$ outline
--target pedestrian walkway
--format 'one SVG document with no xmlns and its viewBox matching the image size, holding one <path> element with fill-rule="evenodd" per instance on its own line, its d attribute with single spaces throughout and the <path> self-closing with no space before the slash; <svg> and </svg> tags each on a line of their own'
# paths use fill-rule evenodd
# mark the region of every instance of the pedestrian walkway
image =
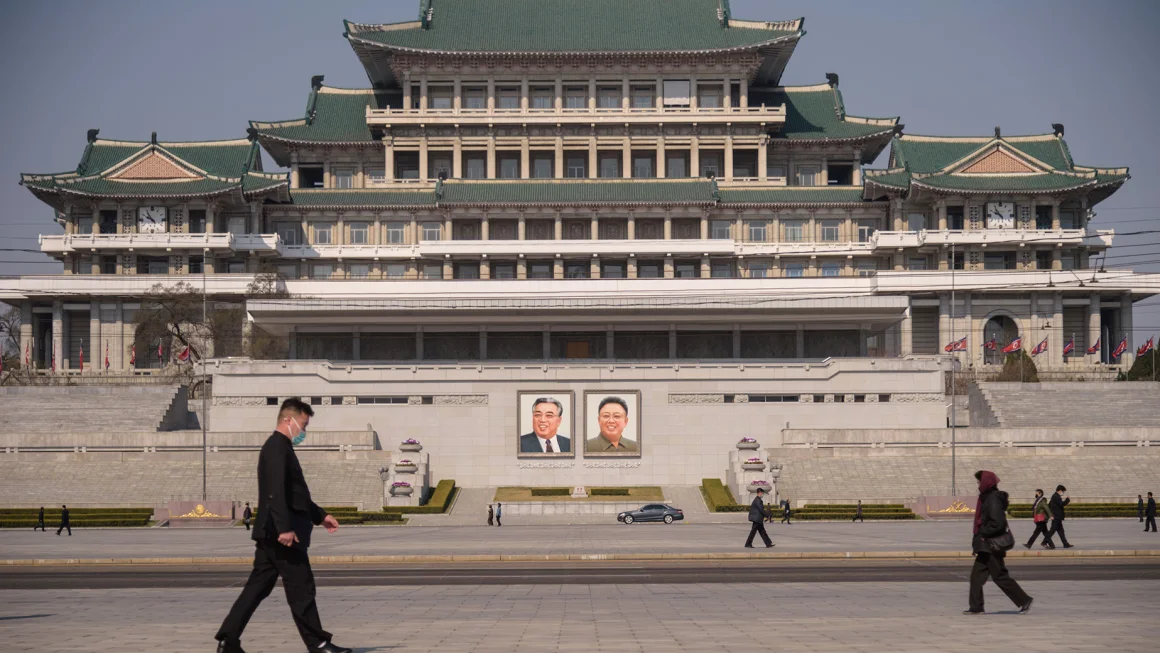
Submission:
<svg viewBox="0 0 1160 653">
<path fill-rule="evenodd" d="M 493 501 L 494 488 L 459 488 L 453 505 L 449 513 L 445 514 L 425 515 L 412 515 L 408 517 L 408 524 L 415 526 L 453 526 L 486 525 L 487 505 Z"/>
<path fill-rule="evenodd" d="M 363 653 L 608 652 L 676 653 L 777 651 L 787 653 L 891 651 L 957 653 L 993 651 L 1151 653 L 1160 637 L 1160 624 L 1154 615 L 1160 584 L 1155 581 L 1031 581 L 1023 585 L 1036 599 L 1032 615 L 1018 615 L 994 585 L 987 585 L 988 616 L 965 616 L 968 582 L 760 583 L 720 584 L 339 586 L 328 585 L 321 569 L 318 603 L 325 628 L 335 633 L 335 641 Z M 163 651 L 167 653 L 200 653 L 213 650 L 213 632 L 237 595 L 238 589 L 0 590 L 0 638 L 10 650 L 49 650 L 60 653 L 119 653 L 123 651 Z M 248 653 L 271 653 L 303 650 L 279 591 L 258 608 L 242 640 Z"/>
</svg>

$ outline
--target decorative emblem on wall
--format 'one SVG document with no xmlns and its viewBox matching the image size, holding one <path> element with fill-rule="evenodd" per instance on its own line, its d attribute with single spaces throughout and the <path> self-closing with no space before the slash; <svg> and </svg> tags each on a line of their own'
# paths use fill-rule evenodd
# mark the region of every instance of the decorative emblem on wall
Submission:
<svg viewBox="0 0 1160 653">
<path fill-rule="evenodd" d="M 193 511 L 183 515 L 181 515 L 177 518 L 223 518 L 222 516 L 211 513 L 202 504 L 198 504 Z"/>
<path fill-rule="evenodd" d="M 928 512 L 935 513 L 974 513 L 975 509 L 966 505 L 961 501 L 956 500 L 947 508 L 940 510 L 933 510 Z"/>
</svg>

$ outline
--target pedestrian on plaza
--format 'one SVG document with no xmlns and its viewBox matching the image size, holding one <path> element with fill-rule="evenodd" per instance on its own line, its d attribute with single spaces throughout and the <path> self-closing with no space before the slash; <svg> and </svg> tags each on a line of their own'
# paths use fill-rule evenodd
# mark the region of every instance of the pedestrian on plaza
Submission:
<svg viewBox="0 0 1160 653">
<path fill-rule="evenodd" d="M 1055 493 L 1051 498 L 1049 505 L 1049 509 L 1052 517 L 1052 526 L 1045 539 L 1049 548 L 1055 548 L 1052 539 L 1058 533 L 1061 542 L 1065 549 L 1073 546 L 1068 543 L 1063 527 L 1063 522 L 1065 518 L 1065 506 L 1070 503 L 1070 498 L 1065 496 L 1066 488 L 1062 485 L 1058 485 Z"/>
<path fill-rule="evenodd" d="M 323 525 L 330 534 L 338 530 L 339 522 L 313 502 L 294 448 L 305 439 L 307 427 L 315 411 L 296 397 L 284 401 L 279 410 L 275 430 L 262 447 L 258 462 L 259 511 L 250 537 L 256 542 L 253 568 L 244 588 L 215 636 L 218 641 L 217 653 L 244 653 L 240 643 L 241 635 L 254 612 L 281 579 L 296 627 L 308 650 L 323 653 L 352 653 L 352 649 L 335 645 L 329 632 L 323 630 L 316 602 L 316 587 L 308 556 L 311 533 L 315 525 Z"/>
<path fill-rule="evenodd" d="M 792 526 L 791 517 L 791 510 L 790 503 L 787 498 L 783 503 L 783 517 L 780 523 L 785 523 Z"/>
<path fill-rule="evenodd" d="M 252 511 L 249 502 L 246 502 L 243 513 L 243 522 L 245 527 L 247 531 L 250 531 L 250 522 L 252 518 Z"/>
<path fill-rule="evenodd" d="M 1037 489 L 1032 511 L 1033 522 L 1035 525 L 1035 529 L 1029 540 L 1023 546 L 1029 550 L 1041 533 L 1045 536 L 1041 546 L 1050 549 L 1055 549 L 1054 545 L 1047 539 L 1048 531 L 1047 523 L 1049 518 L 1048 501 L 1042 489 Z"/>
<path fill-rule="evenodd" d="M 46 532 L 44 511 L 44 507 L 42 505 L 39 510 L 38 517 L 38 522 L 36 526 L 34 526 L 34 532 L 38 527 L 42 532 Z"/>
<path fill-rule="evenodd" d="M 753 541 L 755 536 L 759 533 L 767 549 L 774 546 L 764 527 L 764 522 L 766 511 L 764 501 L 764 492 L 763 488 L 758 488 L 756 492 L 756 496 L 751 503 L 748 515 L 748 519 L 751 523 L 751 530 L 745 545 L 746 548 L 753 548 Z"/>
<path fill-rule="evenodd" d="M 495 516 L 496 526 L 501 528 L 502 524 L 501 520 L 502 514 L 502 503 L 497 503 L 497 507 L 495 512 Z"/>
<path fill-rule="evenodd" d="M 1005 565 L 1005 552 L 1014 546 L 1014 538 L 1009 529 L 1006 513 L 1009 503 L 1008 494 L 998 489 L 999 478 L 991 471 L 980 470 L 974 475 L 978 481 L 979 495 L 974 516 L 972 550 L 976 555 L 969 582 L 969 607 L 963 614 L 984 614 L 983 586 L 990 577 L 1018 607 L 1020 613 L 1028 613 L 1033 601 L 1010 575 Z"/>
<path fill-rule="evenodd" d="M 764 514 L 766 523 L 771 523 L 774 515 L 772 508 L 772 503 L 765 503 L 764 506 Z M 780 501 L 779 504 L 780 507 Z"/>
<path fill-rule="evenodd" d="M 1144 507 L 1145 509 L 1144 501 L 1142 495 L 1138 495 L 1137 509 L 1139 521 L 1142 523 L 1144 522 Z"/>
<path fill-rule="evenodd" d="M 864 524 L 862 501 L 858 499 L 856 507 L 856 512 L 854 517 L 851 522 L 860 521 Z"/>
<path fill-rule="evenodd" d="M 494 526 L 494 508 L 490 503 L 488 507 L 487 518 L 487 526 Z"/>
<path fill-rule="evenodd" d="M 70 537 L 71 535 L 70 514 L 66 506 L 62 504 L 62 508 L 59 527 L 56 533 L 59 536 L 62 530 L 67 530 Z"/>
<path fill-rule="evenodd" d="M 1148 526 L 1151 525 L 1151 532 L 1157 532 L 1156 517 L 1157 506 L 1152 492 L 1148 492 L 1148 499 L 1145 514 L 1146 519 L 1144 532 L 1148 532 Z"/>
</svg>

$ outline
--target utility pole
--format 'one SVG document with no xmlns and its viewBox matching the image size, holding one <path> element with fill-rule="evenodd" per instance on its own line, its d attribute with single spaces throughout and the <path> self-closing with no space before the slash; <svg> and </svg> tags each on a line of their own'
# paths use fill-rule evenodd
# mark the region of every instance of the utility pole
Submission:
<svg viewBox="0 0 1160 653">
<path fill-rule="evenodd" d="M 952 351 L 951 384 L 951 451 L 952 455 L 951 484 L 951 496 L 957 496 L 956 477 L 956 438 L 957 398 L 956 369 L 958 361 L 955 326 L 955 246 L 952 241 L 951 248 L 951 285 L 950 308 L 951 346 Z"/>
<path fill-rule="evenodd" d="M 201 425 L 203 450 L 202 463 L 203 481 L 202 502 L 207 501 L 207 421 L 208 417 L 207 404 L 208 381 L 206 374 L 206 360 L 207 336 L 203 335 L 201 358 L 202 368 L 202 413 L 200 421 Z M 205 335 L 207 327 L 207 301 L 206 258 L 209 248 L 203 248 L 202 267 L 203 295 L 203 317 L 202 328 Z"/>
</svg>

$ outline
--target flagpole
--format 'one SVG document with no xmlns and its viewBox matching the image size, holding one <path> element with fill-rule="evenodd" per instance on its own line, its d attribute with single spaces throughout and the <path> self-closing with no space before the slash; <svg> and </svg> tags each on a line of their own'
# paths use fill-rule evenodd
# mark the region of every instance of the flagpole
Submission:
<svg viewBox="0 0 1160 653">
<path fill-rule="evenodd" d="M 951 481 L 951 497 L 956 496 L 956 427 L 957 399 L 956 370 L 958 359 L 955 342 L 955 245 L 952 241 L 951 246 L 951 281 L 950 314 L 952 350 L 951 383 L 951 452 L 952 456 Z"/>
<path fill-rule="evenodd" d="M 205 348 L 205 336 L 203 335 L 203 349 L 201 357 L 202 367 L 202 413 L 200 421 L 202 429 L 203 452 L 203 487 L 202 498 L 203 502 L 207 500 L 207 426 L 206 422 L 208 418 L 207 405 L 207 390 Z M 206 329 L 207 306 L 206 291 L 206 263 L 205 259 L 206 251 L 203 247 L 202 268 L 203 294 L 203 309 L 202 322 L 203 334 Z"/>
</svg>

